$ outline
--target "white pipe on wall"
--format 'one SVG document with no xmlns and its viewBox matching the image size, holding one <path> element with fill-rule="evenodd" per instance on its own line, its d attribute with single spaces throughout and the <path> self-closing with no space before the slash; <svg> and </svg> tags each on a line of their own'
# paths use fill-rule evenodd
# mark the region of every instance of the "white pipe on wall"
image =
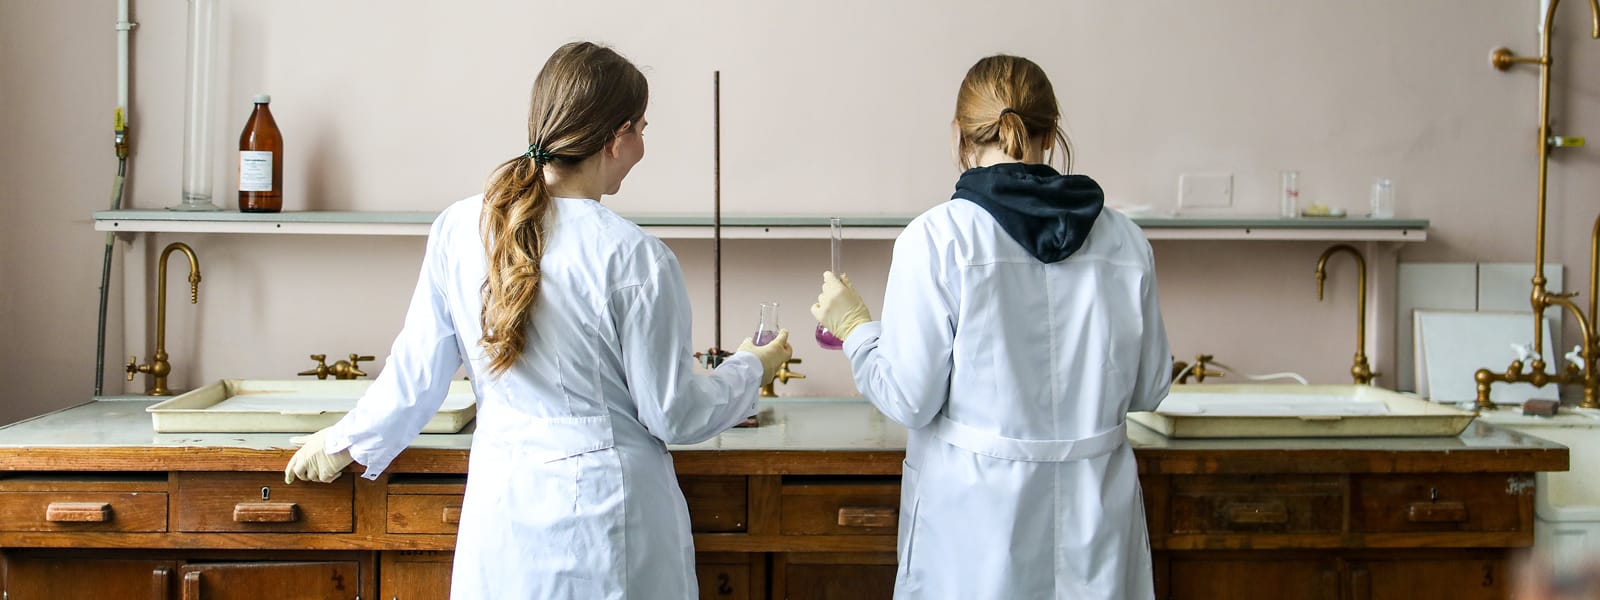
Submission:
<svg viewBox="0 0 1600 600">
<path fill-rule="evenodd" d="M 117 33 L 117 108 L 121 110 L 123 123 L 127 123 L 131 120 L 129 112 L 129 89 L 130 33 L 138 25 L 130 21 L 130 0 L 118 0 L 116 29 Z"/>
</svg>

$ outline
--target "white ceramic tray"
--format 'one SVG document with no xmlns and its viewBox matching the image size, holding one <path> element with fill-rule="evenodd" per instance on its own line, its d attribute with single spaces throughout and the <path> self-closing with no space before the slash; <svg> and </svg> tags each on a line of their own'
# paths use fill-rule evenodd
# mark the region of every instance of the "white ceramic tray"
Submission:
<svg viewBox="0 0 1600 600">
<path fill-rule="evenodd" d="M 145 409 L 151 414 L 155 431 L 162 433 L 266 433 L 270 432 L 309 433 L 333 424 L 353 408 L 372 380 L 254 380 L 224 379 L 151 406 Z M 475 416 L 476 402 L 469 381 L 452 382 L 444 404 L 423 429 L 422 433 L 457 433 Z"/>
<path fill-rule="evenodd" d="M 1176 385 L 1154 412 L 1130 413 L 1127 418 L 1172 438 L 1386 437 L 1458 436 L 1475 418 L 1475 413 L 1369 386 L 1345 385 L 1262 385 Z"/>
</svg>

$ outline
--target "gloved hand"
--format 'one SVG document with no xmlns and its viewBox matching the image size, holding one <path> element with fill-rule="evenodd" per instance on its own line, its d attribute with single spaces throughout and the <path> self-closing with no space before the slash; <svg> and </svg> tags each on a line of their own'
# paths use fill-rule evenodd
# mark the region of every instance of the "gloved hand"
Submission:
<svg viewBox="0 0 1600 600">
<path fill-rule="evenodd" d="M 766 345 L 756 346 L 750 338 L 746 338 L 737 349 L 738 352 L 749 352 L 757 356 L 763 367 L 763 374 L 760 385 L 765 385 L 773 380 L 776 372 L 792 355 L 792 349 L 788 342 L 789 333 L 787 329 L 781 329 L 776 337 Z"/>
<path fill-rule="evenodd" d="M 326 452 L 325 428 L 308 436 L 299 436 L 291 438 L 291 442 L 303 444 L 290 460 L 285 470 L 285 484 L 292 484 L 295 479 L 325 483 L 333 481 L 340 477 L 344 468 L 354 461 L 347 449 L 331 455 Z"/>
<path fill-rule="evenodd" d="M 872 321 L 867 307 L 850 284 L 847 275 L 842 279 L 830 271 L 823 273 L 824 282 L 816 304 L 811 307 L 811 312 L 817 320 L 842 342 L 859 325 Z"/>
</svg>

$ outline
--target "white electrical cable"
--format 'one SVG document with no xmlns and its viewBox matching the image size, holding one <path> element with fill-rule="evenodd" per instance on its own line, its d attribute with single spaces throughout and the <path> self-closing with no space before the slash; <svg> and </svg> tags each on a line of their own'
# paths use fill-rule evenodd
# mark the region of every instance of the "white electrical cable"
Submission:
<svg viewBox="0 0 1600 600">
<path fill-rule="evenodd" d="M 1242 373 L 1235 369 L 1220 362 L 1212 361 L 1209 364 L 1227 372 L 1243 377 L 1248 380 L 1253 381 L 1265 381 L 1287 379 L 1295 381 L 1302 385 L 1309 385 L 1309 382 L 1304 377 L 1297 373 L 1291 372 L 1284 372 L 1255 375 Z"/>
</svg>

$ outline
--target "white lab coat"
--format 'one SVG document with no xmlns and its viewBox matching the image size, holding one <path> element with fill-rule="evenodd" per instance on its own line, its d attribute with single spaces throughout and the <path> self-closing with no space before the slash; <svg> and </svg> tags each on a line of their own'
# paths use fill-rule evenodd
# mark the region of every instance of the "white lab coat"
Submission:
<svg viewBox="0 0 1600 600">
<path fill-rule="evenodd" d="M 737 353 L 709 375 L 696 373 L 690 336 L 691 312 L 679 263 L 664 243 L 594 201 L 557 198 L 546 234 L 542 281 L 522 358 L 503 375 L 490 376 L 481 345 L 481 289 L 487 266 L 480 230 L 481 195 L 451 205 L 434 222 L 410 309 L 382 373 L 352 412 L 331 429 L 327 447 L 331 453 L 347 448 L 373 479 L 410 443 L 444 400 L 450 379 L 464 362 L 479 401 L 453 572 L 452 596 L 464 599 L 690 599 L 698 595 L 688 514 L 666 443 L 688 444 L 706 440 L 753 414 L 762 366 L 754 354 Z"/>
<path fill-rule="evenodd" d="M 964 200 L 951 200 L 916 218 L 896 240 L 881 320 L 859 326 L 844 343 L 858 389 L 885 415 L 910 429 L 901 500 L 896 598 L 981 599 L 1152 599 L 1152 568 L 1142 500 L 1133 452 L 1126 442 L 1124 416 L 1130 410 L 1153 410 L 1169 388 L 1171 359 L 1158 304 L 1151 247 L 1133 221 L 1109 208 L 1100 214 L 1082 248 L 1063 261 L 1044 265 L 1009 237 L 983 208 Z"/>
</svg>

